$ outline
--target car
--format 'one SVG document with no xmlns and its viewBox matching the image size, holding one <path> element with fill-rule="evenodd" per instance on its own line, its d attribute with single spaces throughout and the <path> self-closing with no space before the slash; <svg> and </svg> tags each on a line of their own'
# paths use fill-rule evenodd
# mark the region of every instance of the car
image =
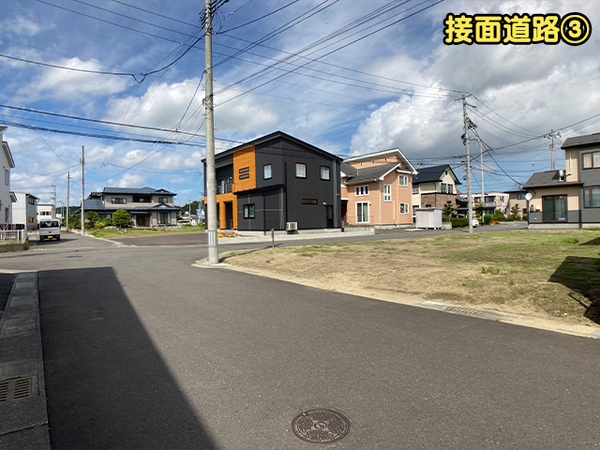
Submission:
<svg viewBox="0 0 600 450">
<path fill-rule="evenodd" d="M 47 219 L 39 221 L 39 237 L 40 241 L 50 239 L 54 239 L 60 242 L 60 222 L 56 219 Z"/>
<path fill-rule="evenodd" d="M 472 226 L 474 227 L 478 227 L 479 225 L 479 221 L 476 219 L 472 219 Z"/>
</svg>

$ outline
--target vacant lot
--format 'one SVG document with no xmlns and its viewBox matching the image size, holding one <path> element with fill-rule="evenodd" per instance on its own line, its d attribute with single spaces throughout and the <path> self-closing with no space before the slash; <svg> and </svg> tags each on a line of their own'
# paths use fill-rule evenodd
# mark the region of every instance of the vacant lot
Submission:
<svg viewBox="0 0 600 450">
<path fill-rule="evenodd" d="M 597 327 L 600 323 L 600 231 L 575 230 L 548 232 L 519 231 L 431 237 L 371 242 L 329 244 L 267 250 L 230 255 L 223 260 L 231 264 L 270 272 L 277 276 L 287 276 L 310 281 L 313 285 L 339 291 L 373 295 L 382 298 L 412 302 L 428 300 L 558 320 Z"/>
</svg>

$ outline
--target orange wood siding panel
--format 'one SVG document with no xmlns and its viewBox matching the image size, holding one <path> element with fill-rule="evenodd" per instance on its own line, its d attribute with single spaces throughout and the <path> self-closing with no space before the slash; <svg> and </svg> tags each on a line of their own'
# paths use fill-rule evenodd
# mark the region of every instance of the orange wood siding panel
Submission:
<svg viewBox="0 0 600 450">
<path fill-rule="evenodd" d="M 233 185 L 233 191 L 237 192 L 256 188 L 256 168 L 255 147 L 252 146 L 235 152 L 233 156 L 234 176 Z M 248 171 L 240 174 L 240 170 L 245 170 L 247 167 Z M 243 179 L 239 179 L 241 175 Z M 248 177 L 244 178 L 246 174 Z"/>
</svg>

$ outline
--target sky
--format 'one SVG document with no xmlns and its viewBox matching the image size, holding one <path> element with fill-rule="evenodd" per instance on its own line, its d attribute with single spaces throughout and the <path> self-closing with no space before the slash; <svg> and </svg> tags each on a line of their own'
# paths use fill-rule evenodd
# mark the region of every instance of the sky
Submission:
<svg viewBox="0 0 600 450">
<path fill-rule="evenodd" d="M 463 184 L 458 189 L 466 193 L 466 149 L 461 139 L 464 132 L 462 95 L 466 97 L 466 112 L 472 125 L 470 144 L 473 192 L 481 192 L 481 172 L 486 192 L 508 191 L 527 181 L 532 172 L 551 170 L 550 132 L 555 131 L 556 169 L 564 168 L 564 153 L 559 146 L 569 137 L 600 132 L 600 34 L 593 28 L 600 25 L 600 1 L 352 0 L 219 0 L 213 19 L 213 59 L 216 153 L 278 130 L 344 158 L 398 147 L 416 168 L 449 163 Z M 70 175 L 70 206 L 81 201 L 81 157 L 84 150 L 84 196 L 107 187 L 165 188 L 177 194 L 176 204 L 181 205 L 202 198 L 204 187 L 201 159 L 205 157 L 204 91 L 205 49 L 202 0 L 0 0 L 3 13 L 0 18 L 0 124 L 8 127 L 3 137 L 9 144 L 16 166 L 11 172 L 11 191 L 32 193 L 45 203 L 66 204 L 68 181 Z M 514 14 L 566 16 L 573 13 L 588 20 L 593 32 L 581 45 L 536 43 L 531 45 L 463 43 L 447 46 L 444 20 L 450 15 L 483 20 L 483 14 L 498 16 L 509 32 Z"/>
</svg>

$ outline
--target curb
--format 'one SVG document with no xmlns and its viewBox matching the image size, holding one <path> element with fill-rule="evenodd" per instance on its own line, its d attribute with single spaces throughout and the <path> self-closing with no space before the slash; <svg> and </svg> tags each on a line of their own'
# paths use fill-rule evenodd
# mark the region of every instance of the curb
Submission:
<svg viewBox="0 0 600 450">
<path fill-rule="evenodd" d="M 38 283 L 38 272 L 18 273 L 8 299 L 5 312 L 0 320 L 0 418 L 0 449 L 33 449 L 50 450 L 50 444 L 45 385 L 40 322 Z"/>
</svg>

